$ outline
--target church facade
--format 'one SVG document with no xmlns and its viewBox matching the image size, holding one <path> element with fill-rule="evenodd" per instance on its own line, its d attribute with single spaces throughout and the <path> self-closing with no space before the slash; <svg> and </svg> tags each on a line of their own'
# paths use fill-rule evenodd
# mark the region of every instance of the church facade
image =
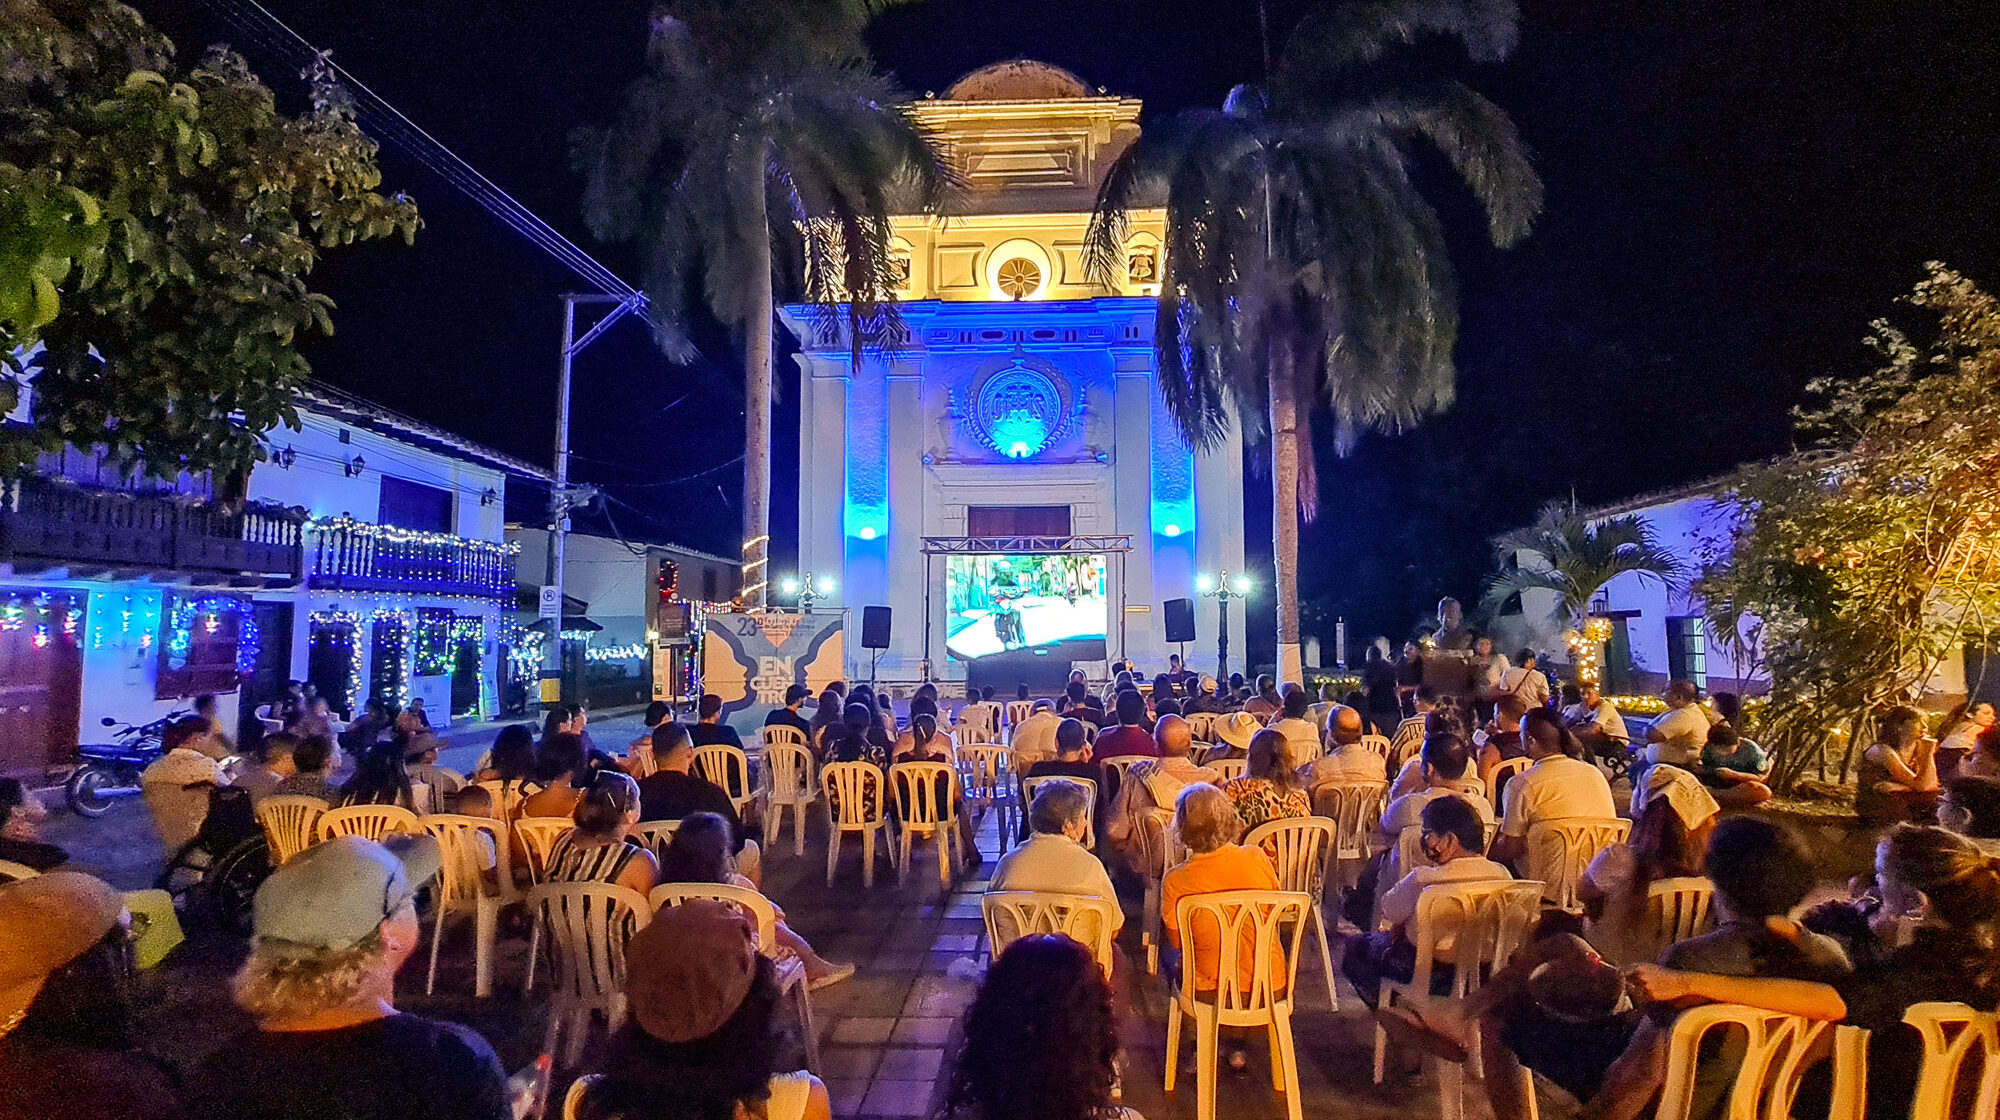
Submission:
<svg viewBox="0 0 2000 1120">
<path fill-rule="evenodd" d="M 1242 456 L 1236 435 L 1215 452 L 1195 455 L 1179 440 L 1154 379 L 1153 329 L 1163 213 L 1135 211 L 1119 284 L 1097 288 L 1084 276 L 1083 241 L 1101 176 L 1138 135 L 1139 102 L 1088 90 L 1073 74 L 1019 60 L 978 70 L 914 111 L 946 144 L 965 187 L 948 214 L 897 217 L 892 228 L 905 339 L 855 366 L 843 334 L 802 306 L 782 310 L 801 347 L 801 461 L 799 567 L 836 588 L 820 605 L 848 607 L 850 673 L 892 682 L 1049 683 L 1077 666 L 1098 677 L 1111 659 L 1163 667 L 1169 652 L 1213 650 L 1217 604 L 1196 592 L 1198 576 L 1243 570 Z M 1167 601 L 1193 599 L 1198 643 L 1168 642 Z M 890 607 L 887 648 L 865 649 L 862 607 Z"/>
</svg>

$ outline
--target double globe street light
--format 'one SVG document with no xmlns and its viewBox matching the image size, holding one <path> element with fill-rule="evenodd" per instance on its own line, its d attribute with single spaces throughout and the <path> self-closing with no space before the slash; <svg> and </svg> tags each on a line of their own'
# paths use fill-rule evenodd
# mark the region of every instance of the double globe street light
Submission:
<svg viewBox="0 0 2000 1120">
<path fill-rule="evenodd" d="M 1217 688 L 1226 687 L 1228 678 L 1229 604 L 1235 601 L 1248 598 L 1255 585 L 1248 575 L 1239 574 L 1232 578 L 1225 568 L 1217 578 L 1204 574 L 1197 577 L 1197 588 L 1202 595 L 1216 599 L 1219 607 Z"/>
</svg>

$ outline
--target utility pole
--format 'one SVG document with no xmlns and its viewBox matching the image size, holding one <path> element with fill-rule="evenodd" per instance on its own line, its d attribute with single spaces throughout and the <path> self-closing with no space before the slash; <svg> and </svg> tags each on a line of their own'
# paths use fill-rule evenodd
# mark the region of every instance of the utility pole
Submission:
<svg viewBox="0 0 2000 1120">
<path fill-rule="evenodd" d="M 624 315 L 644 312 L 646 302 L 642 293 L 629 296 L 569 293 L 563 296 L 562 344 L 552 483 L 549 495 L 547 560 L 539 614 L 548 624 L 548 640 L 540 677 L 540 701 L 546 707 L 562 703 L 563 676 L 562 623 L 566 541 L 572 510 L 586 506 L 598 496 L 595 487 L 569 485 L 570 435 L 573 360 Z M 613 304 L 617 305 L 579 339 L 575 337 L 575 315 L 578 304 Z"/>
</svg>

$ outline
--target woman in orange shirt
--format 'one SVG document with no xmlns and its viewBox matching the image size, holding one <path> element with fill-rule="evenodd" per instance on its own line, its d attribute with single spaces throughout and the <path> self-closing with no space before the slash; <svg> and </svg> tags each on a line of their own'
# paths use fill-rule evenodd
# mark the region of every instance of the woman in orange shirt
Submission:
<svg viewBox="0 0 2000 1120">
<path fill-rule="evenodd" d="M 1279 884 L 1271 859 L 1260 849 L 1247 848 L 1237 843 L 1243 824 L 1230 798 L 1213 785 L 1195 784 L 1184 789 L 1176 800 L 1174 827 L 1191 854 L 1185 862 L 1166 873 L 1162 881 L 1161 908 L 1164 930 L 1170 946 L 1183 950 L 1184 932 L 1179 926 L 1178 903 L 1183 897 L 1235 890 L 1279 890 Z M 1186 931 L 1197 991 L 1213 991 L 1218 985 L 1221 933 L 1211 919 Z M 1239 954 L 1239 983 L 1246 988 L 1254 984 L 1254 944 L 1246 932 Z M 1273 957 L 1273 984 L 1282 987 L 1285 979 L 1282 954 Z M 1232 1067 L 1239 1057 L 1232 1054 Z"/>
</svg>

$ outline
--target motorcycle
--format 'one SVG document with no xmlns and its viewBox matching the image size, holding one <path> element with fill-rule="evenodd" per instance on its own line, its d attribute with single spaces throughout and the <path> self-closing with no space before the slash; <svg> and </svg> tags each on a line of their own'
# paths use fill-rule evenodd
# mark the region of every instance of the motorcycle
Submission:
<svg viewBox="0 0 2000 1120">
<path fill-rule="evenodd" d="M 116 732 L 116 743 L 83 744 L 79 749 L 82 761 L 65 782 L 65 798 L 70 808 L 81 817 L 97 818 L 109 811 L 113 800 L 139 793 L 141 773 L 163 754 L 163 732 L 175 722 L 191 714 L 186 711 L 175 711 L 157 720 L 141 725 L 121 722 L 111 717 L 102 718 L 102 726 L 123 729 Z"/>
</svg>

